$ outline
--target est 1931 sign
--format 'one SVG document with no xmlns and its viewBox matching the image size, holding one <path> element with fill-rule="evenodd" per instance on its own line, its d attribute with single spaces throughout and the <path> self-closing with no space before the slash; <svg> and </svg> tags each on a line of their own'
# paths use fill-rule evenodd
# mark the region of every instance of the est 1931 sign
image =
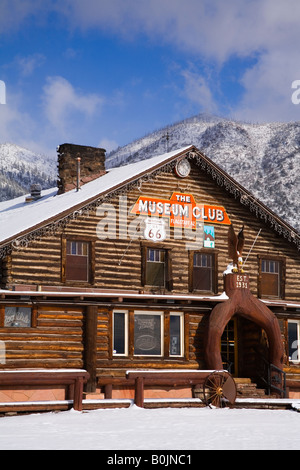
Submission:
<svg viewBox="0 0 300 470">
<path fill-rule="evenodd" d="M 247 275 L 237 274 L 236 277 L 236 283 L 235 287 L 238 289 L 249 289 L 249 276 Z"/>
</svg>

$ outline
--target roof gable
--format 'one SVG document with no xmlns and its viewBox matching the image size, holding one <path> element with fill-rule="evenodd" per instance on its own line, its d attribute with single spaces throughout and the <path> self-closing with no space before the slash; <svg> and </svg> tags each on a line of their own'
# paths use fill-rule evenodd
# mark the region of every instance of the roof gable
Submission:
<svg viewBox="0 0 300 470">
<path fill-rule="evenodd" d="M 217 165 L 192 145 L 156 157 L 112 169 L 104 175 L 85 185 L 78 191 L 74 190 L 57 196 L 57 188 L 42 192 L 42 198 L 29 204 L 25 202 L 25 196 L 0 203 L 0 218 L 2 227 L 0 237 L 0 253 L 2 257 L 9 253 L 13 247 L 26 244 L 29 240 L 37 238 L 67 224 L 70 219 L 74 219 L 77 215 L 95 208 L 109 196 L 120 191 L 128 190 L 132 185 L 137 185 L 140 179 L 162 171 L 168 171 L 174 167 L 177 160 L 185 156 L 194 161 L 198 167 L 217 183 L 221 187 L 235 197 L 242 204 L 279 234 L 300 248 L 300 238 L 299 233 L 258 200 Z"/>
</svg>

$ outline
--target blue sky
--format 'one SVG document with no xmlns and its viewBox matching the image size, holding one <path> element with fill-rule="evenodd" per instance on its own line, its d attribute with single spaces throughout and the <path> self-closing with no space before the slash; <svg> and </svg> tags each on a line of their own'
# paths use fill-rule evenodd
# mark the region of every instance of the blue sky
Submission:
<svg viewBox="0 0 300 470">
<path fill-rule="evenodd" d="M 157 129 L 202 112 L 206 112 L 250 122 L 293 121 L 300 120 L 300 105 L 292 102 L 292 83 L 300 78 L 300 2 L 295 0 L 56 0 L 0 0 L 0 79 L 6 84 L 6 104 L 0 104 L 0 143 L 12 142 L 32 150 L 55 155 L 57 146 L 65 142 L 104 147 L 108 150 L 124 145 Z"/>
</svg>

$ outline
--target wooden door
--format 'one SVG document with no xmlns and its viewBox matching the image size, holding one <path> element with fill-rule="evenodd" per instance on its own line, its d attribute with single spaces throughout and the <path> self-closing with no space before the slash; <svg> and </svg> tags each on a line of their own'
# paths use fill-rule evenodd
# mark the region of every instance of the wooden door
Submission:
<svg viewBox="0 0 300 470">
<path fill-rule="evenodd" d="M 227 324 L 223 332 L 221 339 L 221 351 L 222 361 L 224 369 L 228 370 L 233 376 L 238 376 L 238 349 L 237 326 L 237 318 L 232 318 Z"/>
</svg>

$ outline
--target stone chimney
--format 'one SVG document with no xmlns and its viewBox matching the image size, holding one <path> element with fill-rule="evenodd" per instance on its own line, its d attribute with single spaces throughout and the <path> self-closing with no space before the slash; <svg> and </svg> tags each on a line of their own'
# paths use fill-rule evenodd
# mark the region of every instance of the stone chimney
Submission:
<svg viewBox="0 0 300 470">
<path fill-rule="evenodd" d="M 90 147 L 66 143 L 58 146 L 58 179 L 57 183 L 58 187 L 58 195 L 74 189 L 78 189 L 83 185 L 105 174 L 105 150 L 101 148 Z"/>
</svg>

